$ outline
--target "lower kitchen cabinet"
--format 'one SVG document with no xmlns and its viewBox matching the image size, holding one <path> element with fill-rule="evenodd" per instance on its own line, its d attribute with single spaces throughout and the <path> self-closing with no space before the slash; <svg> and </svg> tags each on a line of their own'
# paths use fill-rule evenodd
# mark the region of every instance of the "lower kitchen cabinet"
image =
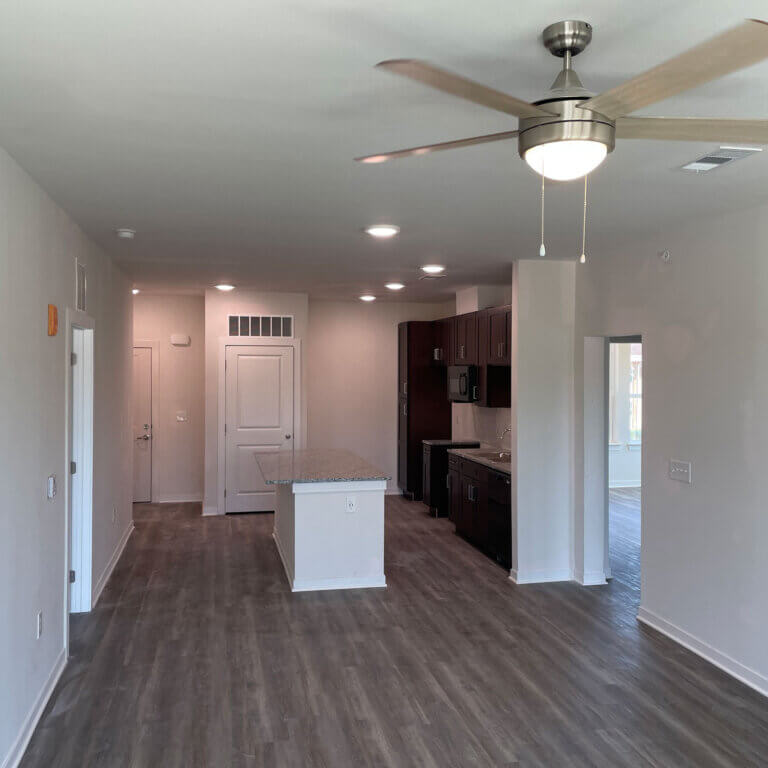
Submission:
<svg viewBox="0 0 768 768">
<path fill-rule="evenodd" d="M 511 567 L 511 479 L 509 475 L 492 470 L 477 462 L 453 456 L 449 456 L 448 483 L 450 487 L 450 518 L 455 524 L 457 533 L 507 569 Z"/>
<path fill-rule="evenodd" d="M 431 513 L 439 517 L 448 515 L 451 489 L 449 474 L 449 459 L 448 450 L 452 448 L 480 448 L 480 443 L 476 441 L 455 441 L 446 439 L 442 440 L 424 440 L 422 453 L 423 457 L 423 502 L 429 509 Z"/>
</svg>

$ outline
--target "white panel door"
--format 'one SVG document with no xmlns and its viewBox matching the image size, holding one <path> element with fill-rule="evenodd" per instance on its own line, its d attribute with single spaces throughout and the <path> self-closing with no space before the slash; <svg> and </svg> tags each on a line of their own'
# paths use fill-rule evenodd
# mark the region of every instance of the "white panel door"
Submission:
<svg viewBox="0 0 768 768">
<path fill-rule="evenodd" d="M 152 461 L 152 347 L 133 347 L 133 410 L 132 414 L 134 445 L 134 502 L 151 502 Z"/>
<path fill-rule="evenodd" d="M 288 449 L 293 446 L 294 413 L 293 348 L 278 346 L 229 346 L 226 350 L 226 382 L 225 423 L 226 457 L 225 508 L 227 513 L 240 512 L 273 511 L 275 507 L 275 491 L 265 484 L 254 457 L 256 453 Z"/>
</svg>

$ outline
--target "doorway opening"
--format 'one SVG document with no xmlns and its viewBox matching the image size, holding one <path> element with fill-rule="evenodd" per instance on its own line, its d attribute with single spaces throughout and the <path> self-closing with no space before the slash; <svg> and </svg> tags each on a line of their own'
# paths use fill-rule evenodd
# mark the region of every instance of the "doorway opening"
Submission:
<svg viewBox="0 0 768 768">
<path fill-rule="evenodd" d="M 153 348 L 149 345 L 144 346 L 134 346 L 133 351 L 132 381 L 133 399 L 132 414 L 133 440 L 133 503 L 147 503 L 152 501 L 153 421 L 152 417 L 153 395 Z"/>
<path fill-rule="evenodd" d="M 92 599 L 92 520 L 93 498 L 93 408 L 94 386 L 94 334 L 93 321 L 82 313 L 76 312 L 68 319 L 69 352 L 68 401 L 68 456 L 69 460 L 68 489 L 69 510 L 68 519 L 68 571 L 66 580 L 68 613 L 80 613 L 90 611 Z"/>
<path fill-rule="evenodd" d="M 638 604 L 640 599 L 641 573 L 642 422 L 643 358 L 642 338 L 638 336 L 610 338 L 608 366 L 608 488 L 609 506 L 607 518 L 608 566 L 607 575 L 637 594 Z"/>
</svg>

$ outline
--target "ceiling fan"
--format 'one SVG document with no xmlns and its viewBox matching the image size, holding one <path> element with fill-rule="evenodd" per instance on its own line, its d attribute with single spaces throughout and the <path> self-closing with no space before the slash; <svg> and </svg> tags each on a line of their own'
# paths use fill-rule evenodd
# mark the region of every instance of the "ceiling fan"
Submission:
<svg viewBox="0 0 768 768">
<path fill-rule="evenodd" d="M 404 59 L 383 61 L 376 66 L 442 91 L 519 118 L 518 129 L 356 158 L 359 163 L 379 163 L 398 158 L 516 138 L 520 156 L 538 173 L 553 180 L 569 180 L 584 176 L 597 167 L 614 148 L 616 139 L 650 139 L 768 143 L 768 120 L 646 117 L 626 117 L 632 112 L 762 60 L 768 56 L 768 22 L 751 19 L 599 95 L 585 89 L 572 66 L 572 58 L 584 50 L 591 40 L 593 27 L 585 21 L 561 21 L 547 27 L 543 33 L 543 45 L 554 55 L 563 59 L 563 68 L 544 97 L 530 103 L 418 60 Z"/>
</svg>

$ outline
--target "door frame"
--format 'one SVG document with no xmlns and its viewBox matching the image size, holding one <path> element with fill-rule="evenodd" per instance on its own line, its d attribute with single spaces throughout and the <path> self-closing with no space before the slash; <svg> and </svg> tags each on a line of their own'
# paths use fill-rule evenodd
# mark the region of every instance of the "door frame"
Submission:
<svg viewBox="0 0 768 768">
<path fill-rule="evenodd" d="M 94 421 L 94 404 L 95 322 L 92 317 L 81 311 L 67 307 L 65 317 L 65 465 L 66 481 L 64 485 L 66 514 L 65 523 L 64 615 L 63 619 L 65 653 L 69 656 L 69 630 L 70 612 L 89 612 L 92 606 L 93 471 Z M 74 520 L 70 464 L 72 460 L 73 414 L 73 397 L 75 393 L 73 382 L 71 358 L 73 332 L 76 329 L 84 332 L 83 370 L 84 374 L 83 395 L 90 404 L 89 412 L 85 412 L 82 471 L 85 487 L 91 489 L 84 494 L 85 502 L 79 522 Z M 83 533 L 79 555 L 73 556 L 72 539 L 76 526 L 81 526 Z M 75 569 L 80 587 L 75 593 L 69 582 L 69 571 Z M 74 606 L 70 603 L 74 597 Z"/>
<path fill-rule="evenodd" d="M 293 441 L 294 449 L 304 448 L 304 425 L 301 417 L 302 411 L 301 394 L 302 390 L 301 339 L 245 337 L 219 337 L 217 375 L 218 379 L 217 428 L 217 514 L 226 515 L 224 491 L 226 479 L 226 437 L 224 431 L 226 416 L 226 378 L 225 367 L 227 347 L 244 346 L 293 347 L 294 382 L 293 411 Z"/>
<path fill-rule="evenodd" d="M 157 488 L 156 456 L 157 436 L 160 421 L 159 406 L 159 395 L 158 391 L 159 385 L 159 340 L 134 339 L 132 343 L 132 349 L 138 347 L 151 348 L 151 429 L 152 441 L 151 464 L 151 503 L 157 503 L 159 499 Z"/>
</svg>

